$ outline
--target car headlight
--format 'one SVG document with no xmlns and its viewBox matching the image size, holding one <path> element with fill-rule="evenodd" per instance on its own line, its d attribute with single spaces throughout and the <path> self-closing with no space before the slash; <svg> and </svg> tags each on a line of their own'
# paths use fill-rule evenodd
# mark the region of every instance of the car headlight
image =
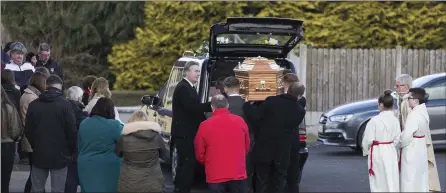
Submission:
<svg viewBox="0 0 446 193">
<path fill-rule="evenodd" d="M 330 121 L 335 122 L 347 122 L 352 116 L 353 118 L 353 114 L 347 114 L 345 115 L 337 115 L 329 117 Z"/>
</svg>

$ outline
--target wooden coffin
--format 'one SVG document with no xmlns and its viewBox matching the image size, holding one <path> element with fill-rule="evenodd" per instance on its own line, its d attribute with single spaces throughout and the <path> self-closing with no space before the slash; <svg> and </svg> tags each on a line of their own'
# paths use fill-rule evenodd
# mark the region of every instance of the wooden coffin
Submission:
<svg viewBox="0 0 446 193">
<path fill-rule="evenodd" d="M 282 80 L 283 74 L 284 69 L 277 65 L 274 60 L 270 60 L 266 58 L 260 57 L 256 57 L 254 58 L 246 58 L 244 62 L 240 64 L 236 67 L 234 69 L 235 76 L 240 80 L 240 93 L 242 97 L 246 98 L 250 101 L 260 101 L 265 100 L 269 96 L 274 96 L 280 94 L 282 94 L 283 90 Z"/>
</svg>

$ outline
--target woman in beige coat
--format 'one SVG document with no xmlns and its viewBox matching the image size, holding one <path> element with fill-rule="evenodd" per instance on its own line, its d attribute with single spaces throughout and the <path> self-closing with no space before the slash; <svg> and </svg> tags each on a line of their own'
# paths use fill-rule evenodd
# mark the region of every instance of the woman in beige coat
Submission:
<svg viewBox="0 0 446 193">
<path fill-rule="evenodd" d="M 42 91 L 43 92 L 46 88 L 46 82 L 47 76 L 43 73 L 39 72 L 35 72 L 31 77 L 29 81 L 30 84 L 28 86 L 24 91 L 24 92 L 20 99 L 20 108 L 19 110 L 23 118 L 23 124 L 25 124 L 24 121 L 25 121 L 28 107 L 31 102 L 38 98 Z M 30 168 L 31 168 L 33 162 L 32 155 L 32 149 L 25 135 L 21 140 L 21 147 L 23 152 L 27 152 L 28 153 L 28 157 Z M 30 192 L 31 188 L 31 177 L 29 176 L 25 186 L 25 188 L 24 192 L 26 193 Z"/>
<path fill-rule="evenodd" d="M 146 126 L 132 127 L 126 126 L 123 130 L 119 141 L 116 147 L 116 154 L 121 157 L 123 157 L 118 185 L 118 192 L 163 192 L 164 180 L 159 161 L 160 158 L 166 161 L 169 159 L 169 155 L 162 138 L 160 134 L 161 130 L 159 124 L 155 122 L 149 122 L 147 114 L 142 111 L 137 111 L 129 118 L 129 123 L 134 123 L 142 121 L 147 122 Z"/>
</svg>

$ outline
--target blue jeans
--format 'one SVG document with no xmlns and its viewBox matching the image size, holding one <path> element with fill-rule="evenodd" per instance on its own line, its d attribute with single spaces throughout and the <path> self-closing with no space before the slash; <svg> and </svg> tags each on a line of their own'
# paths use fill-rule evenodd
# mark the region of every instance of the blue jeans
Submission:
<svg viewBox="0 0 446 193">
<path fill-rule="evenodd" d="M 209 187 L 212 193 L 223 193 L 227 192 L 228 189 L 230 193 L 245 193 L 246 191 L 246 180 L 234 180 L 236 181 L 231 181 L 219 183 L 209 183 Z"/>
</svg>

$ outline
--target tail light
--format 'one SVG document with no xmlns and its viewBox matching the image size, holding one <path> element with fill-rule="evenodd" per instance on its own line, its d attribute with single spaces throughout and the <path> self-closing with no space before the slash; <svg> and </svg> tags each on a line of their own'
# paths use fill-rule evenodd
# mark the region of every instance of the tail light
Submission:
<svg viewBox="0 0 446 193">
<path fill-rule="evenodd" d="M 299 128 L 299 132 L 300 142 L 306 142 L 307 137 L 306 134 L 306 128 Z"/>
</svg>

